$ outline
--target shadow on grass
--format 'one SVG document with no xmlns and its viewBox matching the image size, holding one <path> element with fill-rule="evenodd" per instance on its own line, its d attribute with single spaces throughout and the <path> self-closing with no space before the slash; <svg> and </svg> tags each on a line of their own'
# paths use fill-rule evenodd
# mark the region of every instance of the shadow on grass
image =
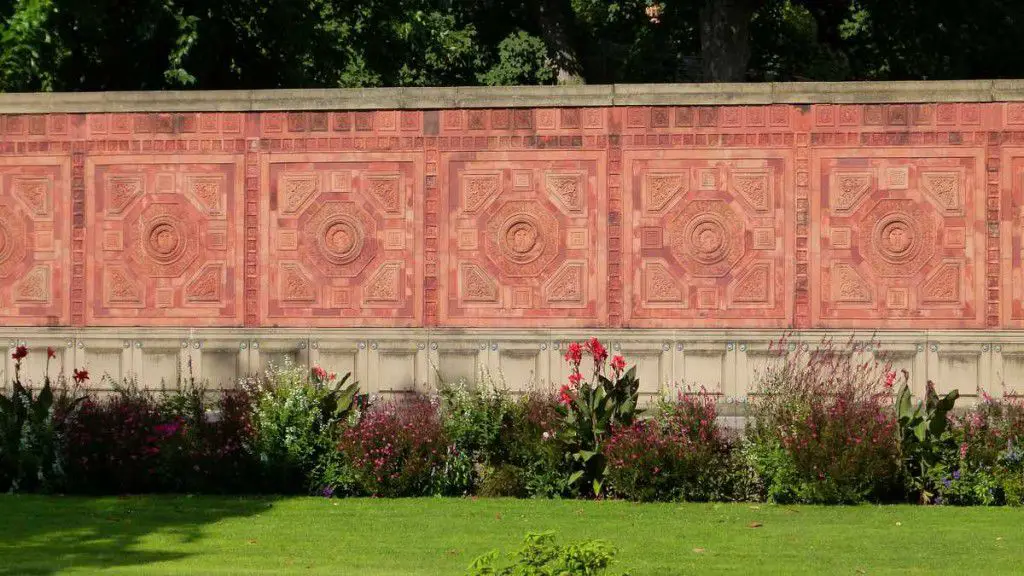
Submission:
<svg viewBox="0 0 1024 576">
<path fill-rule="evenodd" d="M 49 575 L 68 569 L 100 570 L 121 567 L 141 566 L 153 563 L 180 560 L 201 552 L 196 546 L 203 534 L 204 527 L 224 519 L 251 516 L 269 510 L 275 502 L 273 498 L 245 497 L 199 497 L 163 496 L 94 498 L 0 495 L 0 575 Z M 143 546 L 143 539 L 159 537 Z"/>
</svg>

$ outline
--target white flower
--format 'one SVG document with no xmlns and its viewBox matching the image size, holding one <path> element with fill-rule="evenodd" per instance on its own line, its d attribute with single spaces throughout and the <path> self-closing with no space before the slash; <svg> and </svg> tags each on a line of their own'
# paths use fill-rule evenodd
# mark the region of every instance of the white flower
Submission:
<svg viewBox="0 0 1024 576">
<path fill-rule="evenodd" d="M 551 436 L 549 432 L 545 431 L 544 431 L 542 435 L 543 440 L 548 440 L 550 437 Z"/>
</svg>

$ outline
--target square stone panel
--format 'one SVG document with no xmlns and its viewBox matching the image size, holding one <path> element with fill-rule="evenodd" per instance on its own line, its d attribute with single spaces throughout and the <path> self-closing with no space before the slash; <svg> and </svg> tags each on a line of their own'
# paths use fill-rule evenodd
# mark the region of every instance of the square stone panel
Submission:
<svg viewBox="0 0 1024 576">
<path fill-rule="evenodd" d="M 86 321 L 92 325 L 185 326 L 241 326 L 243 309 L 243 159 L 236 155 L 207 155 L 195 160 L 149 156 L 116 156 L 88 158 L 86 164 Z"/>
<path fill-rule="evenodd" d="M 984 328 L 984 151 L 959 148 L 916 150 L 891 149 L 814 151 L 812 158 L 811 238 L 817 249 L 811 249 L 811 321 L 815 328 Z"/>
<path fill-rule="evenodd" d="M 70 272 L 70 168 L 67 159 L 56 157 L 0 158 L 0 323 L 7 325 L 23 325 L 27 326 L 68 324 L 70 320 L 69 276 Z"/>
<path fill-rule="evenodd" d="M 417 255 L 422 253 L 422 189 L 423 173 L 421 156 L 407 153 L 351 153 L 343 154 L 275 154 L 262 161 L 264 206 L 262 221 L 265 282 L 263 291 L 262 324 L 266 326 L 413 326 L 421 323 L 423 262 Z"/>
<path fill-rule="evenodd" d="M 792 252 L 792 184 L 789 174 L 792 164 L 791 153 L 779 151 L 626 151 L 623 164 L 623 196 L 626 227 L 624 247 L 625 313 L 627 327 L 699 327 L 718 326 L 772 328 L 788 326 L 792 313 Z"/>
<path fill-rule="evenodd" d="M 446 326 L 489 327 L 541 327 L 600 326 L 606 321 L 607 251 L 604 153 L 596 152 L 549 151 L 493 153 L 481 152 L 449 153 L 441 156 L 441 236 L 439 324 Z"/>
</svg>

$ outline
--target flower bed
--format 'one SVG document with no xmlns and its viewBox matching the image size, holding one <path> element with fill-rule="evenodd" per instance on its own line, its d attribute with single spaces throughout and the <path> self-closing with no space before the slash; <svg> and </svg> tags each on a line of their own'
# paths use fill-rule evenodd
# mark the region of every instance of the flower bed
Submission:
<svg viewBox="0 0 1024 576">
<path fill-rule="evenodd" d="M 288 363 L 213 399 L 195 386 L 160 396 L 125 385 L 104 398 L 89 391 L 90 374 L 76 368 L 70 381 L 51 381 L 47 371 L 38 390 L 24 384 L 20 365 L 30 350 L 16 347 L 12 393 L 0 396 L 0 491 L 103 494 L 107 493 L 188 492 L 197 493 L 306 493 L 334 496 L 482 495 L 487 496 L 610 498 L 669 501 L 748 500 L 784 502 L 837 503 L 915 501 L 928 504 L 1020 504 L 1024 496 L 1024 403 L 985 396 L 979 406 L 954 417 L 955 393 L 939 398 L 930 384 L 923 402 L 911 397 L 906 377 L 883 362 L 857 363 L 851 349 L 825 342 L 812 352 L 780 344 L 773 349 L 778 361 L 763 373 L 750 403 L 747 430 L 738 438 L 723 433 L 717 414 L 718 397 L 703 389 L 677 391 L 641 409 L 637 373 L 622 356 L 611 357 L 597 338 L 567 347 L 568 381 L 553 391 L 533 391 L 516 397 L 484 378 L 473 384 L 444 385 L 436 394 L 406 396 L 385 401 L 359 394 L 357 385 L 315 366 L 308 370 Z"/>
</svg>

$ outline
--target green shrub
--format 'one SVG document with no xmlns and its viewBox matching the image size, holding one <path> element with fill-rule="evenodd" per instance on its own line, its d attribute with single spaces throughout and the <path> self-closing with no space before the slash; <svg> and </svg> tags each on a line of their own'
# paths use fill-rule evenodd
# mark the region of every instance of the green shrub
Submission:
<svg viewBox="0 0 1024 576">
<path fill-rule="evenodd" d="M 896 378 L 895 372 L 878 362 L 864 363 L 857 360 L 852 340 L 845 348 L 838 348 L 828 339 L 815 349 L 788 351 L 785 340 L 772 347 L 778 361 L 770 365 L 760 377 L 749 415 L 745 453 L 766 499 L 778 502 L 836 503 L 889 500 L 899 496 L 900 460 L 891 390 Z"/>
<path fill-rule="evenodd" d="M 482 472 L 477 495 L 484 497 L 512 497 L 519 498 L 527 496 L 529 493 L 526 482 L 526 474 L 524 470 L 516 466 L 505 464 L 494 467 L 488 467 Z"/>
<path fill-rule="evenodd" d="M 487 372 L 482 372 L 474 385 L 464 381 L 442 384 L 439 388 L 440 405 L 439 414 L 445 436 L 451 443 L 449 465 L 457 478 L 448 479 L 444 492 L 464 493 L 472 491 L 479 483 L 482 470 L 508 461 L 511 447 L 501 441 L 503 429 L 510 424 L 516 401 L 509 392 L 495 383 Z"/>
<path fill-rule="evenodd" d="M 607 474 L 610 491 L 624 498 L 641 501 L 670 501 L 675 500 L 704 501 L 728 498 L 729 446 L 717 424 L 716 398 L 702 389 L 699 393 L 680 393 L 674 401 L 661 400 L 652 418 L 616 429 L 605 446 L 608 463 Z"/>
<path fill-rule="evenodd" d="M 557 545 L 553 532 L 527 534 L 522 548 L 513 553 L 509 554 L 510 562 L 499 566 L 499 553 L 494 551 L 476 558 L 467 571 L 467 576 L 596 576 L 609 574 L 608 570 L 617 552 L 615 548 L 602 541 L 592 540 L 565 545 Z M 621 576 L 628 576 L 628 572 L 623 572 Z"/>
<path fill-rule="evenodd" d="M 272 492 L 295 493 L 320 492 L 323 488 L 325 469 L 329 459 L 334 457 L 342 425 L 359 418 L 356 402 L 357 383 L 348 384 L 349 374 L 339 379 L 316 366 L 310 372 L 287 361 L 283 366 L 270 366 L 265 380 L 250 382 L 248 392 L 254 399 L 253 423 L 255 428 L 255 451 L 262 469 L 265 489 Z"/>
</svg>

